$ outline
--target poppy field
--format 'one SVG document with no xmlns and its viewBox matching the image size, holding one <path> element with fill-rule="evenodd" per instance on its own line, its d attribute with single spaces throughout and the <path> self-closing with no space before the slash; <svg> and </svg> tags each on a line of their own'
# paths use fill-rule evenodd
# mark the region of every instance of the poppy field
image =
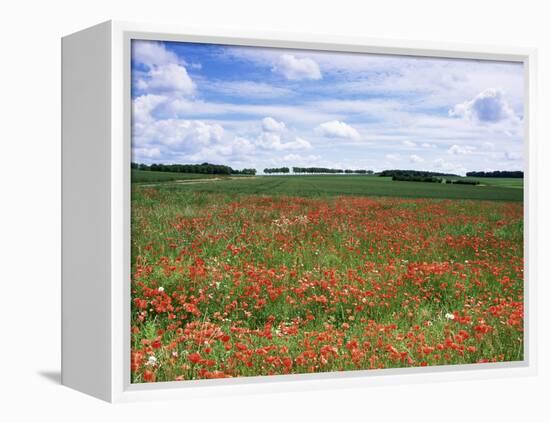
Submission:
<svg viewBox="0 0 550 423">
<path fill-rule="evenodd" d="M 489 201 L 478 199 L 379 197 L 364 195 L 303 195 L 222 191 L 222 184 L 238 185 L 239 180 L 214 184 L 141 186 L 133 183 L 131 209 L 131 378 L 134 383 L 257 376 L 510 361 L 523 360 L 524 343 L 523 328 L 523 205 L 521 201 Z"/>
</svg>

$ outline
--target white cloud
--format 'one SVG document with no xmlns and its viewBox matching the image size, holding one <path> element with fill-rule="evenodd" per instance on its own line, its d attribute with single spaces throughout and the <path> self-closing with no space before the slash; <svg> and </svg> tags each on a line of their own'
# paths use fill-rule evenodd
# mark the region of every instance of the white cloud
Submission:
<svg viewBox="0 0 550 423">
<path fill-rule="evenodd" d="M 436 145 L 431 143 L 423 143 L 420 145 L 424 148 L 436 148 Z"/>
<path fill-rule="evenodd" d="M 301 156 L 296 154 L 288 154 L 284 156 L 283 159 L 287 161 L 297 161 L 301 159 Z"/>
<path fill-rule="evenodd" d="M 505 158 L 510 161 L 517 161 L 522 160 L 523 156 L 522 153 L 516 152 L 512 152 L 506 151 L 504 154 Z"/>
<path fill-rule="evenodd" d="M 386 154 L 385 157 L 387 160 L 394 161 L 398 160 L 400 158 L 397 155 L 393 154 Z"/>
<path fill-rule="evenodd" d="M 195 84 L 189 75 L 185 66 L 185 61 L 169 50 L 161 43 L 153 41 L 140 40 L 132 42 L 132 57 L 135 62 L 145 65 L 148 69 L 144 72 L 136 72 L 135 87 L 148 94 L 160 94 L 165 93 L 171 97 L 190 96 L 194 94 L 196 89 Z"/>
<path fill-rule="evenodd" d="M 296 137 L 294 141 L 294 145 L 299 146 L 300 149 L 311 149 L 312 147 L 309 141 L 306 140 L 300 137 Z"/>
<path fill-rule="evenodd" d="M 517 117 L 500 89 L 488 88 L 477 95 L 472 99 L 455 105 L 449 112 L 449 116 L 454 117 L 460 117 L 482 123 L 495 123 L 507 120 L 515 120 Z"/>
<path fill-rule="evenodd" d="M 286 131 L 286 126 L 284 122 L 281 122 L 277 121 L 271 117 L 265 117 L 262 121 L 262 127 L 264 131 L 269 132 L 282 132 Z"/>
<path fill-rule="evenodd" d="M 188 74 L 186 68 L 177 64 L 168 64 L 166 65 L 158 66 L 151 69 L 147 75 L 147 79 L 142 79 L 138 81 L 138 87 L 142 87 L 139 89 L 147 89 L 149 93 L 168 93 L 172 96 L 182 95 L 185 96 L 191 96 L 195 91 L 195 85 L 194 83 Z"/>
<path fill-rule="evenodd" d="M 156 108 L 164 104 L 167 100 L 165 96 L 150 94 L 146 95 L 135 98 L 132 104 L 133 108 L 133 119 L 134 125 L 139 124 L 137 125 L 144 124 L 147 122 L 152 121 L 152 114 Z"/>
<path fill-rule="evenodd" d="M 434 170 L 435 169 L 446 173 L 450 173 L 464 175 L 466 172 L 466 168 L 460 164 L 453 163 L 446 160 L 442 158 L 439 158 L 433 161 Z"/>
<path fill-rule="evenodd" d="M 424 162 L 424 159 L 421 157 L 417 155 L 414 154 L 409 157 L 409 158 L 412 163 L 419 163 Z"/>
<path fill-rule="evenodd" d="M 142 64 L 148 67 L 160 66 L 170 64 L 175 64 L 180 63 L 180 60 L 176 54 L 166 49 L 162 43 L 154 41 L 140 40 L 132 41 L 132 59 L 138 63 Z"/>
<path fill-rule="evenodd" d="M 283 140 L 280 134 L 272 132 L 263 132 L 259 137 L 257 141 L 257 145 L 264 149 L 269 150 L 281 151 L 294 150 L 308 150 L 312 148 L 311 144 L 306 140 L 302 138 L 298 137 L 288 140 Z"/>
<path fill-rule="evenodd" d="M 448 154 L 455 155 L 465 155 L 472 154 L 476 149 L 477 148 L 467 145 L 460 145 L 454 144 L 447 150 Z"/>
<path fill-rule="evenodd" d="M 154 159 L 166 163 L 182 163 L 212 161 L 225 164 L 229 161 L 250 161 L 250 157 L 255 151 L 255 145 L 246 138 L 227 133 L 222 126 L 216 123 L 195 120 L 173 119 L 163 119 L 134 125 L 133 147 L 134 161 L 149 163 Z"/>
<path fill-rule="evenodd" d="M 401 142 L 403 143 L 402 144 L 407 147 L 415 147 L 416 145 L 417 144 L 409 140 L 405 140 Z"/>
<path fill-rule="evenodd" d="M 282 164 L 293 166 L 320 166 L 320 161 L 322 161 L 322 157 L 320 155 L 316 155 L 312 154 L 304 156 L 300 154 L 291 153 L 284 156 Z"/>
<path fill-rule="evenodd" d="M 292 89 L 280 87 L 263 82 L 245 81 L 207 81 L 199 88 L 220 94 L 219 93 L 232 96 L 259 99 L 270 99 L 288 96 L 293 94 Z"/>
<path fill-rule="evenodd" d="M 322 78 L 322 75 L 318 64 L 313 60 L 309 58 L 298 58 L 291 54 L 284 54 L 280 56 L 279 61 L 273 68 L 273 70 L 283 75 L 287 80 L 304 80 L 308 79 L 313 80 L 318 80 Z"/>
<path fill-rule="evenodd" d="M 158 144 L 169 149 L 179 149 L 182 151 L 193 151 L 197 149 L 201 146 L 209 145 L 213 143 L 221 141 L 224 133 L 222 126 L 201 121 L 186 120 L 178 119 L 165 119 L 158 120 L 145 126 L 141 133 L 137 127 L 134 133 L 134 140 L 138 145 L 145 144 Z"/>
<path fill-rule="evenodd" d="M 133 154 L 135 157 L 144 158 L 149 158 L 149 159 L 161 157 L 161 152 L 159 148 L 158 147 L 155 147 L 151 148 L 134 148 L 133 150 Z"/>
<path fill-rule="evenodd" d="M 360 136 L 359 132 L 351 126 L 341 121 L 336 120 L 323 123 L 317 128 L 317 131 L 326 137 L 331 138 L 341 138 L 355 140 L 359 140 Z"/>
</svg>

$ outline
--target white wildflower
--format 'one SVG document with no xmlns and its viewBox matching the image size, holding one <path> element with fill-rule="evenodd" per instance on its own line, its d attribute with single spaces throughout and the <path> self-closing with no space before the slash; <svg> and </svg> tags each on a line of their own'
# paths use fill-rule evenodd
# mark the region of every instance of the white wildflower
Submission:
<svg viewBox="0 0 550 423">
<path fill-rule="evenodd" d="M 157 363 L 157 358 L 154 356 L 152 355 L 148 357 L 148 360 L 146 364 L 149 366 L 155 366 Z"/>
<path fill-rule="evenodd" d="M 450 320 L 454 320 L 455 318 L 454 314 L 450 313 L 446 313 L 445 316 L 446 319 Z"/>
<path fill-rule="evenodd" d="M 162 286 L 158 288 L 159 293 L 160 292 L 164 292 L 164 288 Z"/>
</svg>

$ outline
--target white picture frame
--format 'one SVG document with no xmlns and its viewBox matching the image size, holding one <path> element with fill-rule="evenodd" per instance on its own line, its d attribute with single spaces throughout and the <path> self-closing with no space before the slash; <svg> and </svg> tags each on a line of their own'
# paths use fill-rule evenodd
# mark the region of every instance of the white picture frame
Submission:
<svg viewBox="0 0 550 423">
<path fill-rule="evenodd" d="M 109 402 L 150 400 L 231 394 L 342 388 L 358 386 L 524 376 L 536 373 L 536 194 L 536 136 L 535 131 L 536 51 L 532 49 L 395 40 L 279 33 L 239 32 L 171 25 L 142 24 L 110 21 L 62 38 L 62 370 L 62 384 Z M 354 52 L 523 62 L 525 71 L 525 184 L 524 188 L 525 254 L 525 360 L 520 362 L 359 371 L 332 373 L 135 384 L 130 383 L 130 128 L 131 122 L 130 73 L 130 43 L 131 39 L 141 39 Z"/>
</svg>

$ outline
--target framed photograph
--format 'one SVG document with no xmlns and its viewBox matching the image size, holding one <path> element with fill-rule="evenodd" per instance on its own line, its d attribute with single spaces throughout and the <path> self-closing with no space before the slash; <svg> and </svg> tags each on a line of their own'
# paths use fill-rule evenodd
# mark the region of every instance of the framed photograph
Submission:
<svg viewBox="0 0 550 423">
<path fill-rule="evenodd" d="M 535 371 L 535 262 L 530 246 L 534 244 L 535 200 L 533 117 L 534 50 L 282 34 L 236 34 L 110 21 L 63 38 L 63 244 L 62 383 L 108 401 L 116 401 L 230 393 L 344 387 L 377 384 L 528 375 Z"/>
</svg>

